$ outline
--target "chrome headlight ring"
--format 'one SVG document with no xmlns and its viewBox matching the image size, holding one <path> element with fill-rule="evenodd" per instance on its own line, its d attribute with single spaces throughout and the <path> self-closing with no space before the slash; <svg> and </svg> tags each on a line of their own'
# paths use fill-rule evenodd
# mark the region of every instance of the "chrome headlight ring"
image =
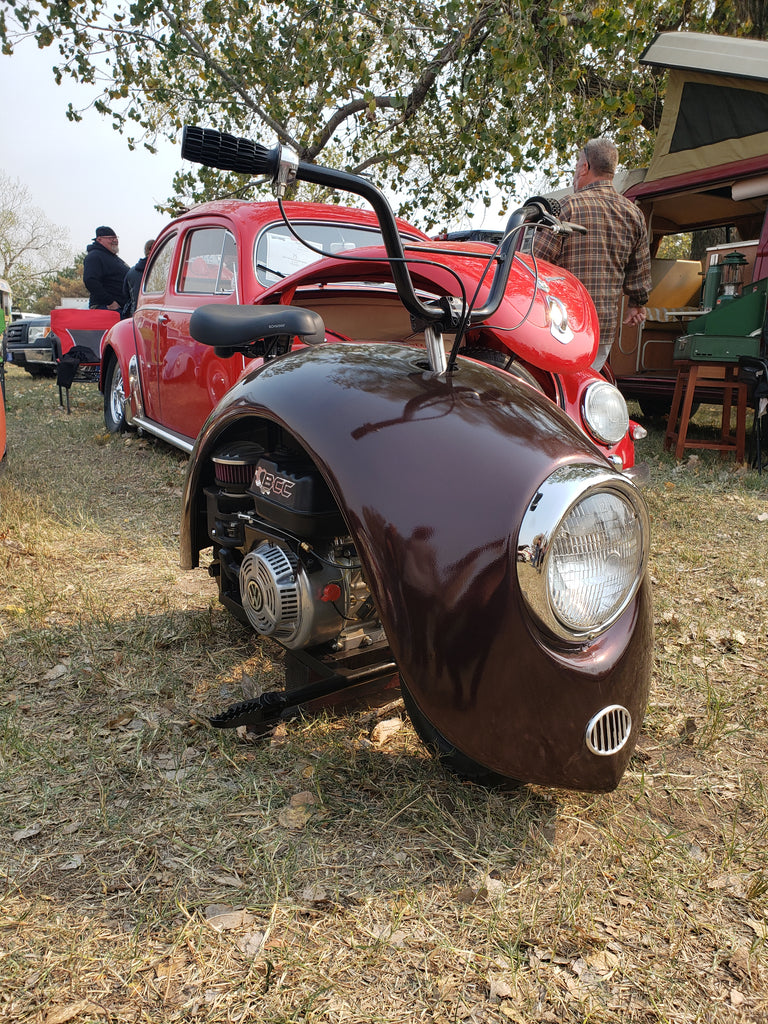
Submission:
<svg viewBox="0 0 768 1024">
<path fill-rule="evenodd" d="M 562 640 L 578 643 L 594 638 L 615 622 L 631 602 L 644 576 L 648 558 L 649 522 L 645 501 L 631 480 L 593 465 L 577 464 L 560 467 L 541 484 L 528 506 L 519 531 L 517 553 L 517 576 L 528 611 L 539 625 Z"/>
<path fill-rule="evenodd" d="M 626 434 L 629 427 L 629 417 L 625 399 L 616 387 L 605 380 L 597 380 L 588 385 L 583 394 L 582 401 L 582 418 L 587 429 L 594 438 L 606 444 L 617 444 Z"/>
</svg>

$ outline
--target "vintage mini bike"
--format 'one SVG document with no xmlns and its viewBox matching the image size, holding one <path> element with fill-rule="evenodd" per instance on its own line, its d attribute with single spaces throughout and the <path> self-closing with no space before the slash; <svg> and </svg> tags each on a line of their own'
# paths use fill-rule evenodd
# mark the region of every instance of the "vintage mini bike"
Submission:
<svg viewBox="0 0 768 1024">
<path fill-rule="evenodd" d="M 568 274 L 515 253 L 530 230 L 572 230 L 536 200 L 513 213 L 500 247 L 403 244 L 390 208 L 381 192 L 363 178 L 300 161 L 280 145 L 271 150 L 212 130 L 185 128 L 183 156 L 210 166 L 268 176 L 279 199 L 294 180 L 304 180 L 367 199 L 378 217 L 385 246 L 337 253 L 276 284 L 253 305 L 202 304 L 191 316 L 190 333 L 220 357 L 239 356 L 262 361 L 231 388 L 206 420 L 192 452 L 185 484 L 181 533 L 181 564 L 192 570 L 209 547 L 221 602 L 259 635 L 281 644 L 286 653 L 286 689 L 235 705 L 212 719 L 214 725 L 266 727 L 284 715 L 359 698 L 375 701 L 401 693 L 418 734 L 451 770 L 483 783 L 503 779 L 596 791 L 612 790 L 622 777 L 638 737 L 648 696 L 652 650 L 652 611 L 646 571 L 650 530 L 645 502 L 622 462 L 599 446 L 548 394 L 542 374 L 506 372 L 472 356 L 472 349 L 514 330 L 571 364 L 573 374 L 594 380 L 588 369 L 596 345 L 594 312 Z"/>
</svg>

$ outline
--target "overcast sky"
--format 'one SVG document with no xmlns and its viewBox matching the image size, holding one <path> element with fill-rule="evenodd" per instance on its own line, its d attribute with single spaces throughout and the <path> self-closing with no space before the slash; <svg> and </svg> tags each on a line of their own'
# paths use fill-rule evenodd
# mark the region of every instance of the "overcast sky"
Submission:
<svg viewBox="0 0 768 1024">
<path fill-rule="evenodd" d="M 84 251 L 98 225 L 110 225 L 120 237 L 120 256 L 131 266 L 142 256 L 144 241 L 157 235 L 169 218 L 153 209 L 155 204 L 171 195 L 172 176 L 182 165 L 179 147 L 167 143 L 156 157 L 145 151 L 130 152 L 124 138 L 112 130 L 110 121 L 89 110 L 80 124 L 67 121 L 66 110 L 70 100 L 77 109 L 86 106 L 93 96 L 88 87 L 67 82 L 57 87 L 51 71 L 55 55 L 53 49 L 40 51 L 30 40 L 10 57 L 0 55 L 0 94 L 3 112 L 3 143 L 0 149 L 0 168 L 12 178 L 20 180 L 30 191 L 34 205 L 42 210 L 50 222 L 66 229 L 73 251 Z"/>
</svg>

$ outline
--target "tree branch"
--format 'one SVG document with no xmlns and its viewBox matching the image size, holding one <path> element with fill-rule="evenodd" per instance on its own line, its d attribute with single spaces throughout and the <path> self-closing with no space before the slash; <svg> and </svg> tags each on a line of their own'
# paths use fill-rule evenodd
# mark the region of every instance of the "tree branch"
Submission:
<svg viewBox="0 0 768 1024">
<path fill-rule="evenodd" d="M 390 130 L 405 123 L 413 117 L 423 104 L 442 70 L 454 60 L 461 49 L 466 48 L 473 54 L 481 44 L 483 33 L 497 7 L 492 1 L 483 6 L 474 20 L 466 27 L 457 30 L 452 38 L 429 64 L 413 87 L 405 102 L 403 115 L 390 126 Z M 339 107 L 326 124 L 315 144 L 306 151 L 306 159 L 312 161 L 327 144 L 344 121 L 369 107 L 370 101 L 361 98 Z M 373 97 L 373 101 L 377 109 L 393 108 L 403 104 L 397 95 L 392 93 Z M 372 158 L 365 165 L 370 166 L 379 160 Z"/>
</svg>

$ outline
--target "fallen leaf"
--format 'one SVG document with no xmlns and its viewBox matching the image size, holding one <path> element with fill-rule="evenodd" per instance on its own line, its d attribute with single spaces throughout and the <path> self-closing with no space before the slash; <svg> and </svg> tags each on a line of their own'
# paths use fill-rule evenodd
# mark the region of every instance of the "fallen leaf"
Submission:
<svg viewBox="0 0 768 1024">
<path fill-rule="evenodd" d="M 64 1024 L 75 1019 L 82 1014 L 88 1012 L 92 1012 L 94 1006 L 87 1000 L 80 1001 L 63 1006 L 51 1008 L 46 1015 L 44 1019 L 44 1024 Z"/>
<path fill-rule="evenodd" d="M 279 822 L 283 827 L 293 829 L 300 829 L 304 827 L 311 818 L 313 812 L 310 805 L 302 804 L 296 805 L 289 805 L 281 809 L 278 815 Z"/>
<path fill-rule="evenodd" d="M 256 956 L 261 949 L 266 937 L 265 932 L 254 930 L 239 938 L 236 942 L 237 948 L 247 956 Z"/>
<path fill-rule="evenodd" d="M 186 955 L 180 955 L 170 958 L 157 966 L 155 973 L 156 978 L 160 980 L 165 980 L 169 979 L 186 967 L 188 961 Z"/>
<path fill-rule="evenodd" d="M 304 807 L 315 806 L 317 803 L 317 798 L 314 793 L 307 791 L 302 791 L 302 792 L 295 794 L 291 797 L 289 802 L 291 806 L 296 807 L 306 806 Z"/>
<path fill-rule="evenodd" d="M 529 1024 L 530 1018 L 526 1018 L 520 1015 L 520 1014 L 510 1002 L 503 1002 L 499 1008 L 500 1013 L 509 1020 L 511 1020 L 517 1024 Z M 539 1018 L 544 1020 L 547 1018 Z"/>
<path fill-rule="evenodd" d="M 489 998 L 492 1000 L 498 999 L 498 1000 L 511 998 L 513 995 L 513 990 L 509 983 L 501 976 L 489 975 Z"/>
<path fill-rule="evenodd" d="M 60 869 L 65 871 L 76 870 L 82 867 L 85 863 L 83 855 L 78 854 L 74 854 L 59 865 Z"/>
<path fill-rule="evenodd" d="M 47 681 L 52 681 L 60 678 L 68 672 L 68 666 L 62 663 L 59 663 L 44 674 L 43 678 Z"/>
<path fill-rule="evenodd" d="M 240 889 L 244 887 L 244 883 L 242 879 L 235 875 L 221 874 L 214 874 L 211 879 L 221 885 Z"/>
<path fill-rule="evenodd" d="M 385 720 L 378 723 L 373 729 L 371 733 L 371 741 L 378 745 L 382 745 L 392 739 L 403 726 L 403 720 L 398 717 Z"/>
<path fill-rule="evenodd" d="M 588 967 L 593 971 L 599 974 L 608 974 L 614 971 L 619 964 L 619 958 L 615 954 L 605 950 L 599 950 L 589 954 L 585 957 L 585 961 Z"/>
<path fill-rule="evenodd" d="M 177 768 L 179 769 L 161 771 L 160 774 L 166 781 L 173 782 L 181 782 L 189 775 L 194 772 L 194 768 Z"/>
<path fill-rule="evenodd" d="M 327 892 L 319 883 L 313 883 L 303 888 L 301 895 L 302 900 L 309 903 L 323 903 L 328 901 L 329 897 Z"/>
<path fill-rule="evenodd" d="M 458 902 L 469 905 L 474 902 L 478 895 L 478 894 L 475 890 L 468 886 L 460 890 L 455 897 Z"/>
<path fill-rule="evenodd" d="M 388 944 L 397 948 L 403 948 L 406 943 L 406 934 L 401 930 L 393 931 L 390 925 L 382 925 L 372 929 L 371 934 L 376 940 L 388 943 Z"/>
<path fill-rule="evenodd" d="M 205 908 L 205 916 L 208 923 L 217 931 L 228 931 L 251 923 L 255 920 L 254 916 L 243 909 L 238 909 L 227 905 L 215 904 Z"/>
<path fill-rule="evenodd" d="M 30 838 L 36 835 L 41 831 L 42 827 L 41 823 L 36 823 L 12 833 L 12 840 L 15 842 L 19 842 L 25 839 Z"/>
<path fill-rule="evenodd" d="M 118 729 L 129 724 L 133 721 L 133 713 L 125 713 L 107 722 L 107 728 L 111 730 Z"/>
</svg>

